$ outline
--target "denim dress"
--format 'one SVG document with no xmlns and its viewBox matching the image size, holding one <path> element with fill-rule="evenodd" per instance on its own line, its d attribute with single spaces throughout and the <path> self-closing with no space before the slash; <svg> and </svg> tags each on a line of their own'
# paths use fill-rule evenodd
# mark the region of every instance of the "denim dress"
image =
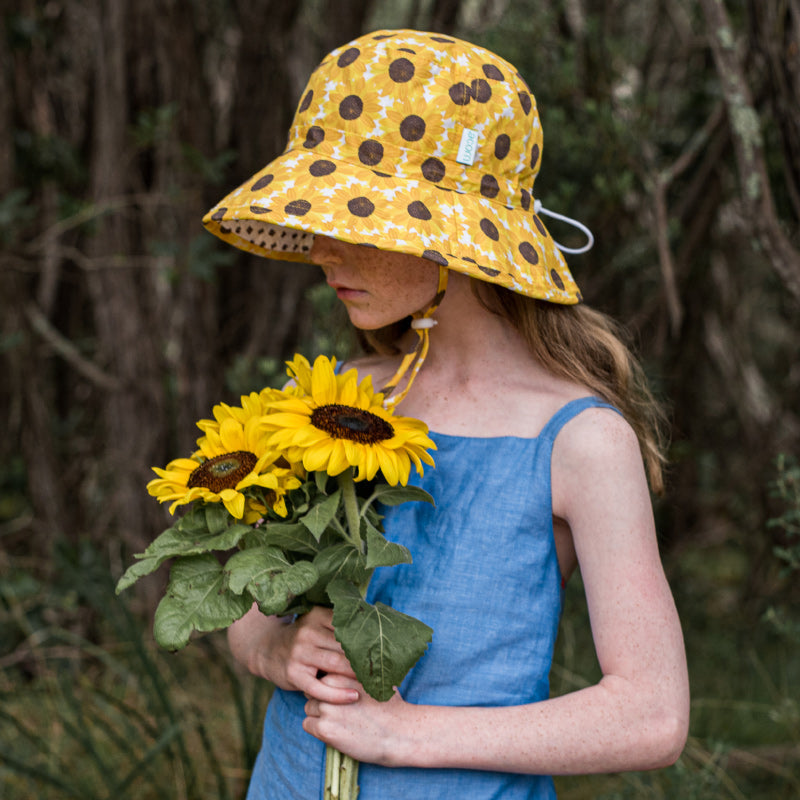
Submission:
<svg viewBox="0 0 800 800">
<path fill-rule="evenodd" d="M 554 439 L 565 423 L 588 407 L 611 407 L 594 397 L 575 399 L 559 409 L 536 438 L 499 437 L 477 438 L 430 433 L 438 448 L 434 455 L 437 467 L 409 480 L 431 493 L 437 506 L 414 501 L 385 510 L 386 537 L 410 548 L 414 563 L 375 570 L 367 600 L 380 601 L 426 622 L 434 630 L 432 643 L 400 687 L 400 694 L 410 703 L 457 706 L 514 706 L 543 700 L 549 697 L 549 673 L 563 602 L 564 583 L 558 566 L 553 535 L 550 462 Z M 262 744 L 247 796 L 248 800 L 314 800 L 323 796 L 325 745 L 302 731 L 305 699 L 301 693 L 276 690 L 267 711 Z M 556 797 L 551 777 L 456 769 L 386 768 L 362 762 L 359 772 L 360 800 L 452 800 L 453 796 L 471 800 L 542 800 Z"/>
</svg>

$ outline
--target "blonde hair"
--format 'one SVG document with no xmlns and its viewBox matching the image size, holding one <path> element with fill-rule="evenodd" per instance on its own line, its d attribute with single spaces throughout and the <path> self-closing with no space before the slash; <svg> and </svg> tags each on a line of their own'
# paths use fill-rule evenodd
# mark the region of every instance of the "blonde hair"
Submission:
<svg viewBox="0 0 800 800">
<path fill-rule="evenodd" d="M 651 490 L 657 494 L 663 494 L 667 420 L 665 412 L 650 390 L 644 371 L 626 343 L 623 329 L 608 315 L 584 305 L 561 305 L 520 295 L 497 285 L 473 279 L 473 292 L 488 311 L 506 318 L 522 336 L 534 358 L 552 374 L 582 385 L 599 397 L 619 409 L 637 435 Z M 396 343 L 410 325 L 408 319 L 375 331 L 357 331 L 359 342 L 366 351 L 387 355 L 399 353 Z"/>
</svg>

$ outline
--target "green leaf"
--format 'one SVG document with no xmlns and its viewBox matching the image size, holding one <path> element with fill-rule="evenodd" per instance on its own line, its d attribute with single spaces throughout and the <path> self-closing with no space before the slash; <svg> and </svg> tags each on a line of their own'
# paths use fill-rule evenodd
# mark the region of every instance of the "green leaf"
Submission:
<svg viewBox="0 0 800 800">
<path fill-rule="evenodd" d="M 389 700 L 408 672 L 424 653 L 432 637 L 433 630 L 420 621 L 381 603 L 371 605 L 362 599 L 356 586 L 347 581 L 335 580 L 328 587 L 328 593 L 333 603 L 333 622 L 336 635 L 358 679 L 373 698 L 382 701 Z"/>
<path fill-rule="evenodd" d="M 307 514 L 302 517 L 301 521 L 315 537 L 318 541 L 330 524 L 338 510 L 342 491 L 338 490 L 329 497 L 324 500 L 313 505 Z"/>
<path fill-rule="evenodd" d="M 292 564 L 279 549 L 274 547 L 259 547 L 241 551 L 232 556 L 225 566 L 231 590 L 239 595 L 246 591 L 257 601 L 262 613 L 282 615 L 293 600 L 313 587 L 318 582 L 318 571 L 311 561 L 300 561 Z"/>
<path fill-rule="evenodd" d="M 223 532 L 231 519 L 231 515 L 222 503 L 209 503 L 204 505 L 204 514 L 207 530 L 212 534 L 219 534 Z"/>
<path fill-rule="evenodd" d="M 217 532 L 206 529 L 197 529 L 193 524 L 189 530 L 185 530 L 180 521 L 176 525 L 166 530 L 149 545 L 143 554 L 138 554 L 135 558 L 150 558 L 157 557 L 163 560 L 170 557 L 194 555 L 216 551 L 230 550 L 236 547 L 243 536 L 252 530 L 250 526 L 238 523 Z"/>
<path fill-rule="evenodd" d="M 393 486 L 386 484 L 379 484 L 375 486 L 371 499 L 371 501 L 377 501 L 388 506 L 394 506 L 409 501 L 421 501 L 428 502 L 435 506 L 434 498 L 427 492 L 419 487 L 413 486 Z"/>
<path fill-rule="evenodd" d="M 252 604 L 248 595 L 240 596 L 227 591 L 225 572 L 214 555 L 204 554 L 180 559 L 173 564 L 168 588 L 155 613 L 154 634 L 156 641 L 167 650 L 176 650 L 186 646 L 193 630 L 204 632 L 225 628 L 245 614 Z"/>
<path fill-rule="evenodd" d="M 318 552 L 320 548 L 318 541 L 303 523 L 268 523 L 256 530 L 256 535 L 252 540 L 257 541 L 262 545 L 275 546 L 287 551 L 312 555 Z"/>
<path fill-rule="evenodd" d="M 381 532 L 370 524 L 363 526 L 366 531 L 366 542 L 367 546 L 366 567 L 371 568 L 383 566 L 392 566 L 404 563 L 412 563 L 412 557 L 410 551 L 402 545 L 388 541 Z"/>
<path fill-rule="evenodd" d="M 168 556 L 158 557 L 144 557 L 140 560 L 129 567 L 122 576 L 118 582 L 115 590 L 117 595 L 132 585 L 142 577 L 150 574 L 158 569 L 169 558 Z"/>
<path fill-rule="evenodd" d="M 316 471 L 312 473 L 314 478 L 315 484 L 319 492 L 325 494 L 329 476 L 325 471 Z"/>
<path fill-rule="evenodd" d="M 365 557 L 358 550 L 348 543 L 341 542 L 325 547 L 315 558 L 313 562 L 318 572 L 320 584 L 325 585 L 338 578 L 350 581 L 357 585 L 364 585 L 368 582 L 372 571 L 367 568 Z"/>
</svg>

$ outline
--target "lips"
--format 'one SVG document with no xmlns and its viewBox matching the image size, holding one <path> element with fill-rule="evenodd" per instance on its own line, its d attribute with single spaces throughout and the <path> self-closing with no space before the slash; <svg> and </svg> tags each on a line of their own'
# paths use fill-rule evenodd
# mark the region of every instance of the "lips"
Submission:
<svg viewBox="0 0 800 800">
<path fill-rule="evenodd" d="M 364 290 L 362 290 L 333 281 L 328 281 L 328 285 L 335 290 L 338 298 L 342 300 L 356 298 L 365 294 Z"/>
</svg>

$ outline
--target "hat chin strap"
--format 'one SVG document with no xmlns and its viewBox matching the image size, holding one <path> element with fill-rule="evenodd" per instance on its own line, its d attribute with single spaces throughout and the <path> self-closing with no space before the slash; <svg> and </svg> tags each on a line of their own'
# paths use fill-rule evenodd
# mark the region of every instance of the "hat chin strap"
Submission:
<svg viewBox="0 0 800 800">
<path fill-rule="evenodd" d="M 384 408 L 391 410 L 397 406 L 407 395 L 416 376 L 420 370 L 427 356 L 429 348 L 429 330 L 438 323 L 432 317 L 442 301 L 447 286 L 448 276 L 448 269 L 440 264 L 439 269 L 437 292 L 432 302 L 425 310 L 414 313 L 411 323 L 411 327 L 416 333 L 418 338 L 413 349 L 405 355 L 397 371 L 381 391 L 385 396 L 383 403 Z M 398 387 L 405 378 L 405 384 L 402 389 L 398 391 Z"/>
</svg>

